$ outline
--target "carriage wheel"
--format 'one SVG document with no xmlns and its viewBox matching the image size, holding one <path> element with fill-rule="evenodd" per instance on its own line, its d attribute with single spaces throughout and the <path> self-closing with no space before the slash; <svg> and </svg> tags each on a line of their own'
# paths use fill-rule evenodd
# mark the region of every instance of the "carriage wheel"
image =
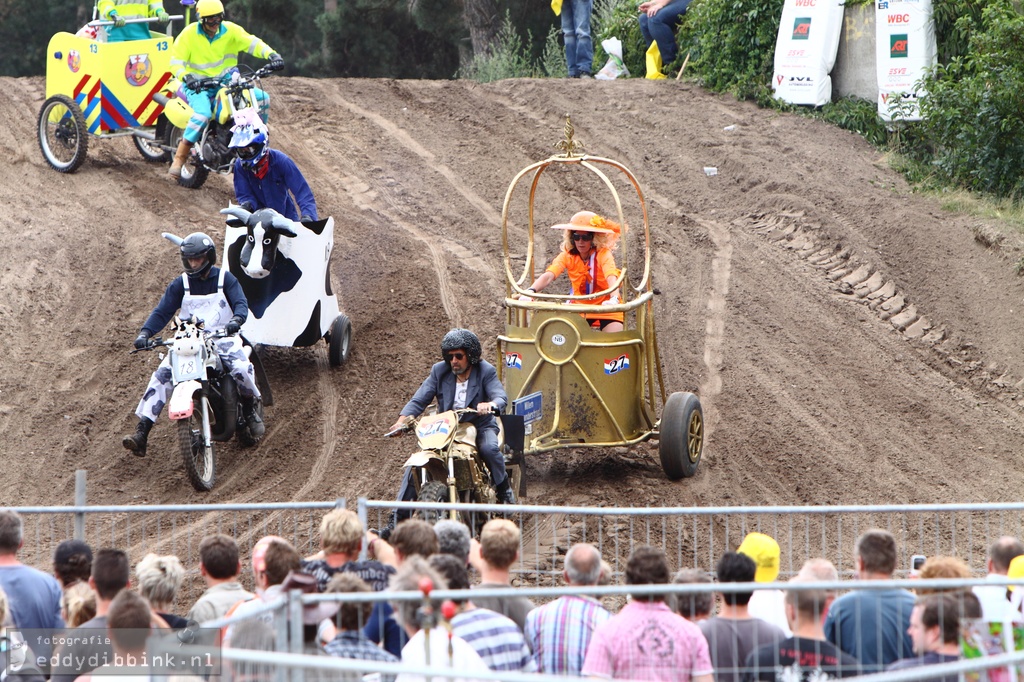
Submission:
<svg viewBox="0 0 1024 682">
<path fill-rule="evenodd" d="M 38 141 L 44 158 L 51 167 L 61 173 L 73 173 L 80 167 L 86 158 L 88 143 L 88 134 L 84 117 L 80 108 L 71 98 L 64 95 L 53 95 L 45 101 L 40 112 L 38 122 Z"/>
</svg>

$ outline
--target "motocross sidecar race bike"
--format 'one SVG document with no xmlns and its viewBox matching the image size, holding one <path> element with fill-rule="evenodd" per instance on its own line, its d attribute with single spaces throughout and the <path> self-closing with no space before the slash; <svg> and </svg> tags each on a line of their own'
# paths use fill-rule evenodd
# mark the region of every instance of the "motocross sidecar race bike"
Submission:
<svg viewBox="0 0 1024 682">
<path fill-rule="evenodd" d="M 662 469 L 671 480 L 695 475 L 704 447 L 704 419 L 699 397 L 689 392 L 666 393 L 655 330 L 651 262 L 651 234 L 645 197 L 635 176 L 619 161 L 583 154 L 567 116 L 564 137 L 557 145 L 563 153 L 525 167 L 510 183 L 502 210 L 503 265 L 506 278 L 506 331 L 498 337 L 498 371 L 508 394 L 512 413 L 522 418 L 525 437 L 524 455 L 568 448 L 598 448 L 632 445 L 657 438 Z M 537 276 L 535 206 L 537 190 L 548 169 L 558 171 L 547 178 L 585 170 L 594 175 L 584 179 L 607 190 L 622 230 L 620 303 L 605 306 L 587 302 L 616 293 L 611 289 L 584 294 L 536 292 L 526 290 Z M 528 198 L 525 225 L 517 225 L 513 236 L 526 245 L 525 254 L 510 252 L 510 212 L 518 184 L 528 178 Z M 583 314 L 602 314 L 624 312 L 625 330 L 617 332 L 597 331 L 589 325 Z M 614 179 L 635 191 L 638 204 L 630 215 L 642 216 L 642 224 L 628 225 L 615 183 L 608 176 L 614 172 Z M 637 272 L 633 262 L 642 254 Z M 523 266 L 513 272 L 513 263 Z"/>
<path fill-rule="evenodd" d="M 170 65 L 171 32 L 174 21 L 183 19 L 181 15 L 174 15 L 168 23 L 166 34 L 150 32 L 151 39 L 109 43 L 90 37 L 63 32 L 56 33 L 49 42 L 46 54 L 46 98 L 39 113 L 37 130 L 39 146 L 46 162 L 57 172 L 72 173 L 79 169 L 86 159 L 90 136 L 100 139 L 130 136 L 143 159 L 153 162 L 170 161 L 170 151 L 161 143 L 165 140 L 167 125 L 159 95 L 171 79 Z M 112 21 L 92 21 L 87 26 L 94 29 L 113 25 Z M 133 23 L 153 23 L 158 19 L 129 19 Z"/>
<path fill-rule="evenodd" d="M 245 110 L 247 116 L 257 116 L 265 123 L 268 116 L 269 98 L 261 88 L 261 79 L 275 70 L 269 64 L 255 70 L 245 65 L 239 65 L 228 77 L 199 79 L 189 86 L 194 91 L 215 91 L 213 115 L 182 168 L 178 181 L 179 185 L 193 189 L 201 188 L 211 172 L 228 175 L 232 170 L 238 154 L 229 145 L 237 115 Z M 164 113 L 169 125 L 161 129 L 161 143 L 172 155 L 181 141 L 186 127 L 193 112 L 180 88 L 178 91 L 158 93 L 155 99 L 165 106 Z"/>
<path fill-rule="evenodd" d="M 223 332 L 212 332 L 204 329 L 201 321 L 175 317 L 173 323 L 173 337 L 165 341 L 155 336 L 145 348 L 130 351 L 168 349 L 173 388 L 167 407 L 169 419 L 177 424 L 178 447 L 189 481 L 198 492 L 211 491 L 216 479 L 216 459 L 214 443 L 227 441 L 234 437 L 245 447 L 255 446 L 261 438 L 252 432 L 243 414 L 235 381 L 223 366 L 215 345 L 217 340 L 226 336 Z M 261 371 L 257 371 L 257 379 L 265 399 L 269 394 L 269 385 Z M 243 351 L 253 360 L 252 346 L 243 340 Z M 262 418 L 262 405 L 258 403 L 257 411 Z"/>
<path fill-rule="evenodd" d="M 322 338 L 327 341 L 329 365 L 341 366 L 350 356 L 353 332 L 350 318 L 340 311 L 338 300 L 332 288 L 330 270 L 334 241 L 334 219 L 300 222 L 289 220 L 272 209 L 260 209 L 251 213 L 238 205 L 220 210 L 227 218 L 224 259 L 227 268 L 239 281 L 249 304 L 249 316 L 242 328 L 243 336 L 252 343 L 269 346 L 300 347 L 312 346 Z"/>
<path fill-rule="evenodd" d="M 409 421 L 406 428 L 384 434 L 391 437 L 410 430 L 415 432 L 419 449 L 408 458 L 403 467 L 413 468 L 412 483 L 418 502 L 496 504 L 497 498 L 488 468 L 476 447 L 477 429 L 472 423 L 459 421 L 463 415 L 477 413 L 473 408 L 463 408 L 437 413 L 430 413 Z M 451 519 L 464 521 L 475 533 L 491 517 L 488 513 L 460 512 L 454 509 L 444 512 L 428 508 L 418 512 L 420 517 L 432 523 L 447 513 Z M 507 471 L 513 491 L 518 490 L 522 469 L 516 464 L 508 464 Z M 505 430 L 499 417 L 498 447 L 505 450 Z"/>
</svg>

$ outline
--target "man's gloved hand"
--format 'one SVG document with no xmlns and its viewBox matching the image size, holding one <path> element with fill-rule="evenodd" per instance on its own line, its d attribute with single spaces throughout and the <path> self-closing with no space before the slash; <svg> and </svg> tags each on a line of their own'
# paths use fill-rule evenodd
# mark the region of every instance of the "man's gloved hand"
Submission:
<svg viewBox="0 0 1024 682">
<path fill-rule="evenodd" d="M 201 90 L 198 85 L 201 79 L 195 74 L 189 73 L 184 76 L 183 81 L 184 87 L 187 89 L 197 93 Z"/>
<path fill-rule="evenodd" d="M 285 62 L 279 53 L 273 52 L 269 57 L 269 65 L 272 70 L 277 71 L 283 70 L 285 66 Z"/>
<path fill-rule="evenodd" d="M 143 349 L 147 347 L 149 343 L 149 339 L 150 335 L 147 331 L 143 330 L 139 334 L 134 341 L 134 347 L 137 349 Z"/>
<path fill-rule="evenodd" d="M 256 210 L 255 205 L 249 201 L 245 201 L 240 204 L 240 207 L 247 211 L 251 213 Z"/>
<path fill-rule="evenodd" d="M 109 18 L 113 23 L 116 28 L 123 28 L 126 24 L 126 20 L 114 11 L 109 14 Z"/>
<path fill-rule="evenodd" d="M 238 316 L 233 316 L 228 322 L 225 326 L 224 330 L 226 334 L 230 335 L 234 335 L 239 333 L 243 320 Z"/>
<path fill-rule="evenodd" d="M 600 304 L 602 305 L 618 305 L 620 302 L 618 296 L 612 296 L 607 299 Z"/>
<path fill-rule="evenodd" d="M 160 22 L 165 23 L 170 22 L 170 15 L 165 11 L 161 9 L 157 11 L 156 16 Z"/>
</svg>

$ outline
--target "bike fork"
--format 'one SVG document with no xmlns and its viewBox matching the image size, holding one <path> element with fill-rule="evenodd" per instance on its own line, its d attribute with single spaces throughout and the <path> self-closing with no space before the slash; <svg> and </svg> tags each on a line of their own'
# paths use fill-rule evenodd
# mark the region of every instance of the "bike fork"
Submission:
<svg viewBox="0 0 1024 682">
<path fill-rule="evenodd" d="M 449 457 L 447 462 L 448 466 L 448 477 L 447 484 L 449 488 L 450 503 L 454 504 L 458 502 L 457 496 L 455 475 L 454 470 L 454 462 L 453 458 Z M 450 510 L 450 516 L 452 520 L 457 520 L 458 513 L 454 510 Z"/>
<path fill-rule="evenodd" d="M 204 448 L 210 448 L 212 443 L 212 438 L 209 414 L 210 407 L 208 399 L 206 395 L 203 395 L 201 400 L 202 424 L 202 435 Z"/>
</svg>

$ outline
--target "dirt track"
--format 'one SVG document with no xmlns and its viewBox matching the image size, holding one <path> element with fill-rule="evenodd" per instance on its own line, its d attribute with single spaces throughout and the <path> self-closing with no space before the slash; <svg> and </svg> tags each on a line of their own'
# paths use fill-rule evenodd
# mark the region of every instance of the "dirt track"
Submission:
<svg viewBox="0 0 1024 682">
<path fill-rule="evenodd" d="M 392 496 L 411 442 L 379 439 L 436 356 L 439 337 L 454 324 L 478 330 L 490 358 L 503 322 L 499 216 L 507 185 L 519 169 L 552 153 L 568 111 L 589 153 L 621 160 L 638 176 L 650 201 L 659 338 L 670 390 L 697 390 L 704 404 L 709 440 L 696 478 L 670 483 L 661 472 L 655 443 L 626 451 L 559 453 L 530 461 L 530 502 L 621 505 L 793 504 L 1018 501 L 1024 478 L 1018 469 L 1024 427 L 1016 384 L 1024 375 L 1024 282 L 1013 273 L 1019 250 L 975 239 L 987 227 L 918 196 L 857 136 L 799 117 L 766 111 L 680 83 L 519 80 L 499 83 L 278 79 L 265 83 L 272 96 L 272 142 L 293 157 L 311 182 L 322 213 L 337 219 L 333 277 L 343 308 L 354 321 L 355 344 L 351 361 L 340 370 L 329 369 L 325 344 L 309 349 L 269 349 L 266 359 L 277 402 L 268 410 L 267 440 L 255 451 L 227 444 L 219 449 L 217 487 L 205 496 L 191 491 L 175 454 L 172 429 L 161 419 L 145 460 L 129 456 L 118 441 L 135 425 L 132 413 L 156 357 L 128 356 L 132 338 L 180 263 L 160 232 L 224 234 L 218 211 L 230 198 L 230 178 L 214 177 L 198 192 L 169 183 L 164 168 L 145 163 L 127 140 L 94 142 L 81 171 L 67 177 L 48 169 L 36 145 L 35 122 L 44 94 L 43 79 L 2 79 L 0 147 L 5 224 L 0 233 L 0 438 L 4 449 L 0 504 L 71 504 L 75 468 L 89 470 L 90 501 L 98 503 L 247 502 Z M 606 193 L 566 175 L 548 187 L 538 209 L 539 224 L 558 223 L 582 208 L 611 211 Z M 541 253 L 552 256 L 557 242 L 547 235 Z"/>
</svg>

